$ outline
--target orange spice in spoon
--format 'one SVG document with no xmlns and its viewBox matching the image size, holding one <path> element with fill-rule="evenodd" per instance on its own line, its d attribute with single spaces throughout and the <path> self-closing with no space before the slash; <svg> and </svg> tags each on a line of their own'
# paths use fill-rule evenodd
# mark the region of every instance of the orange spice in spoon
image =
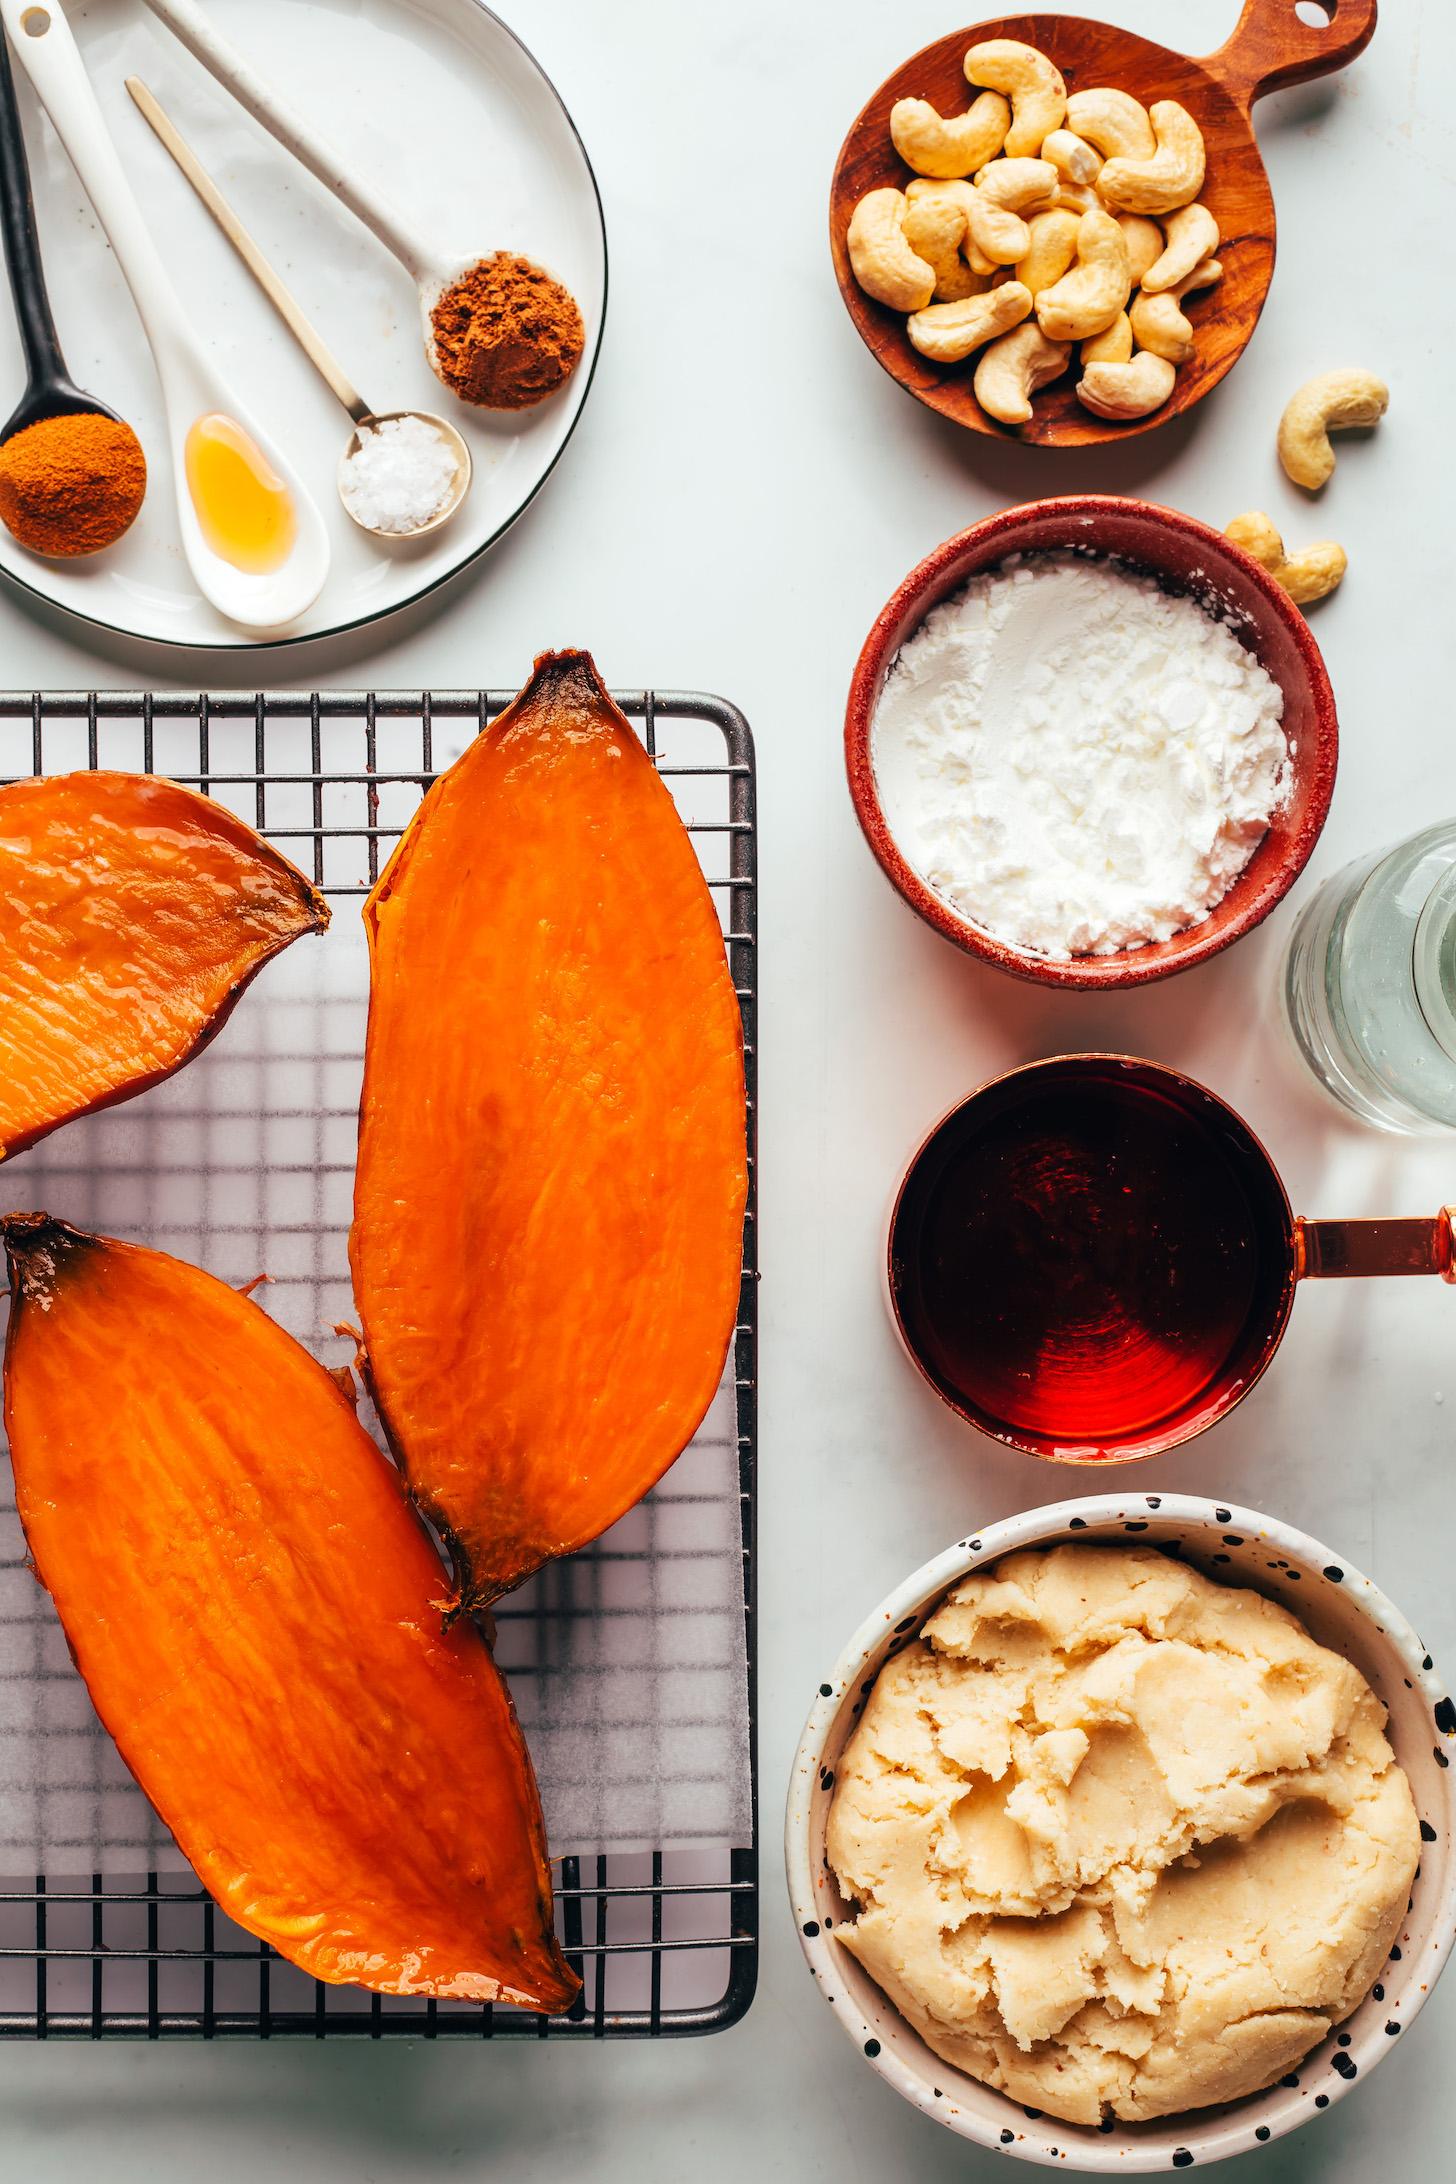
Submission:
<svg viewBox="0 0 1456 2184">
<path fill-rule="evenodd" d="M 28 425 L 0 444 L 0 519 L 23 546 L 42 555 L 70 558 L 94 554 L 110 546 L 127 530 L 141 507 L 148 477 L 145 456 L 135 433 L 127 423 L 99 410 L 57 414 Z"/>
</svg>

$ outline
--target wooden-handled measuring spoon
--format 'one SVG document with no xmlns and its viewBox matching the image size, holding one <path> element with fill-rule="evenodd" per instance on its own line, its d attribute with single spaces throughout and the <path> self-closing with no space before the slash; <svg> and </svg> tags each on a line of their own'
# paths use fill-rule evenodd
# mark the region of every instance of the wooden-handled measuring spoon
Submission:
<svg viewBox="0 0 1456 2184">
<path fill-rule="evenodd" d="M 383 196 L 271 89 L 249 62 L 216 30 L 197 0 L 146 0 L 147 5 L 221 85 L 349 210 L 403 266 L 417 285 L 421 315 L 423 345 L 431 368 L 449 385 L 449 378 L 441 368 L 434 323 L 435 308 L 488 253 L 448 256 L 413 229 Z M 556 360 L 552 370 L 524 400 L 496 404 L 486 400 L 485 407 L 523 408 L 546 396 L 568 377 L 581 353 L 581 323 L 573 297 L 548 272 L 521 259 L 568 317 L 574 315 L 578 337 L 573 354 Z M 528 318 L 519 330 L 528 343 L 533 331 Z"/>
<path fill-rule="evenodd" d="M 1101 22 L 1035 12 L 980 23 L 934 42 L 901 66 L 875 93 L 849 131 L 838 159 L 831 188 L 830 239 L 836 275 L 849 314 L 875 358 L 898 383 L 927 406 L 977 432 L 1054 447 L 1106 442 L 1156 427 L 1182 414 L 1219 383 L 1237 361 L 1254 330 L 1269 289 L 1275 258 L 1275 206 L 1251 122 L 1251 106 L 1262 94 L 1339 70 L 1364 50 L 1375 30 L 1378 0 L 1324 0 L 1329 20 L 1319 27 L 1303 21 L 1291 0 L 1246 0 L 1238 25 L 1219 51 L 1197 59 Z M 849 266 L 845 236 L 854 206 L 870 189 L 904 186 L 911 175 L 890 142 L 889 113 L 898 98 L 921 96 L 947 116 L 965 111 L 971 96 L 962 65 L 967 47 L 994 38 L 1018 39 L 1046 53 L 1073 91 L 1108 85 L 1128 91 L 1146 106 L 1169 98 L 1185 106 L 1204 134 L 1208 172 L 1201 196 L 1219 223 L 1223 280 L 1206 301 L 1194 300 L 1196 355 L 1179 369 L 1170 400 L 1148 416 L 1122 423 L 1099 419 L 1078 402 L 1071 373 L 1038 393 L 1031 422 L 1015 429 L 1001 425 L 983 413 L 971 387 L 975 363 L 938 367 L 916 351 L 905 333 L 905 318 L 862 292 Z"/>
<path fill-rule="evenodd" d="M 135 104 L 289 328 L 295 339 L 354 423 L 355 429 L 340 465 L 339 484 L 342 504 L 354 522 L 373 536 L 391 540 L 423 537 L 440 529 L 462 505 L 471 481 L 472 459 L 466 442 L 454 426 L 435 414 L 416 410 L 377 413 L 363 398 L 214 181 L 146 85 L 131 75 L 125 84 Z M 444 444 L 454 464 L 454 480 L 443 503 L 433 513 L 410 528 L 384 530 L 363 520 L 345 491 L 344 466 L 359 447 L 363 433 L 407 418 L 428 426 Z"/>
<path fill-rule="evenodd" d="M 286 629 L 313 603 L 329 569 L 329 540 L 317 510 L 296 473 L 229 388 L 188 320 L 128 182 L 59 0 L 0 0 L 0 19 L 99 217 L 127 283 L 155 360 L 167 418 L 183 547 L 197 587 L 223 617 L 262 634 Z M 213 549 L 188 484 L 187 446 L 193 426 L 213 415 L 234 422 L 250 438 L 280 480 L 292 503 L 296 531 L 284 562 L 261 571 L 238 565 Z"/>
<path fill-rule="evenodd" d="M 63 416 L 94 415 L 107 419 L 129 435 L 144 480 L 145 466 L 140 445 L 130 426 L 105 404 L 75 385 L 66 367 L 49 302 L 42 263 L 27 158 L 6 42 L 0 33 L 0 225 L 27 375 L 26 391 L 0 432 L 0 445 L 34 425 Z M 83 547 L 76 544 L 78 533 L 69 532 L 66 551 L 95 552 L 115 542 L 130 524 L 141 504 L 139 493 L 133 499 L 113 500 L 114 516 L 102 531 L 90 530 Z"/>
</svg>

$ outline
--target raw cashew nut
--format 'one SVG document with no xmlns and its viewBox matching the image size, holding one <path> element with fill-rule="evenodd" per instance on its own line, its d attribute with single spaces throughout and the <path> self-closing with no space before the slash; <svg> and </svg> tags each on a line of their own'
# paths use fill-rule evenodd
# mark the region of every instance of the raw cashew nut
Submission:
<svg viewBox="0 0 1456 2184">
<path fill-rule="evenodd" d="M 901 99 L 892 107 L 889 124 L 892 141 L 899 156 L 921 176 L 942 179 L 965 177 L 998 154 L 1005 139 L 1012 113 L 1008 100 L 992 90 L 978 96 L 965 114 L 943 118 L 930 102 L 917 98 Z"/>
<path fill-rule="evenodd" d="M 1203 203 L 1196 202 L 1173 211 L 1163 222 L 1167 245 L 1141 278 L 1141 286 L 1150 294 L 1171 290 L 1196 267 L 1216 253 L 1220 238 L 1217 220 Z"/>
<path fill-rule="evenodd" d="M 1036 49 L 1013 39 L 992 39 L 969 48 L 964 59 L 964 72 L 972 86 L 985 86 L 1002 93 L 1011 100 L 1012 120 L 1003 148 L 1009 158 L 1037 155 L 1046 136 L 1061 125 L 1067 106 L 1065 81 L 1050 60 Z"/>
<path fill-rule="evenodd" d="M 1347 571 L 1347 557 L 1342 547 L 1333 541 L 1321 541 L 1287 557 L 1282 539 L 1268 515 L 1254 511 L 1233 519 L 1225 528 L 1225 535 L 1266 568 L 1298 605 L 1306 605 L 1324 597 L 1337 588 Z"/>
<path fill-rule="evenodd" d="M 1091 212 L 1082 217 L 1078 230 L 1077 265 L 1060 280 L 1035 298 L 1036 313 L 1043 332 L 1052 340 L 1073 341 L 1096 335 L 1108 329 L 1127 305 L 1132 284 L 1126 240 L 1116 220 L 1107 212 Z"/>
<path fill-rule="evenodd" d="M 1057 170 L 1042 160 L 1006 158 L 990 163 L 977 174 L 968 219 L 970 238 L 983 257 L 997 264 L 1017 264 L 1029 249 L 1029 231 L 1026 216 L 1050 208 L 1057 202 Z"/>
<path fill-rule="evenodd" d="M 847 234 L 848 255 L 857 282 L 867 294 L 895 310 L 914 312 L 929 303 L 935 288 L 935 270 L 912 250 L 902 234 L 908 203 L 901 191 L 884 188 L 869 192 L 854 208 Z"/>
<path fill-rule="evenodd" d="M 1015 267 L 1015 277 L 1025 285 L 1034 298 L 1044 289 L 1059 281 L 1076 260 L 1081 221 L 1076 213 L 1059 207 L 1037 214 L 1029 223 L 1030 242 L 1027 252 Z"/>
<path fill-rule="evenodd" d="M 979 292 L 984 284 L 960 254 L 966 231 L 965 208 L 946 193 L 936 193 L 909 200 L 901 233 L 910 249 L 934 269 L 936 300 L 957 301 Z"/>
<path fill-rule="evenodd" d="M 1113 210 L 1159 215 L 1178 209 L 1196 199 L 1203 185 L 1206 163 L 1203 136 L 1196 122 L 1178 102 L 1166 99 L 1154 105 L 1149 116 L 1158 142 L 1154 156 L 1137 159 L 1120 156 L 1109 159 L 1098 179 L 1098 193 Z"/>
<path fill-rule="evenodd" d="M 1014 280 L 983 294 L 954 303 L 933 304 L 916 312 L 907 319 L 907 332 L 914 347 L 933 361 L 954 364 L 1028 317 L 1033 302 L 1025 286 Z"/>
<path fill-rule="evenodd" d="M 1034 321 L 1029 319 L 991 344 L 984 352 L 976 368 L 973 384 L 976 397 L 985 413 L 1005 424 L 1025 424 L 1033 414 L 1030 396 L 1065 370 L 1071 352 L 1070 345 L 1048 341 Z"/>
<path fill-rule="evenodd" d="M 1225 535 L 1271 572 L 1284 560 L 1283 539 L 1266 513 L 1252 511 L 1232 519 L 1225 527 Z"/>
<path fill-rule="evenodd" d="M 1027 214 L 1051 208 L 1058 200 L 1058 174 L 1050 162 L 1034 158 L 1007 158 L 988 162 L 974 177 L 974 187 L 983 200 L 1010 211 Z"/>
<path fill-rule="evenodd" d="M 1286 473 L 1294 483 L 1314 492 L 1324 485 L 1336 466 L 1329 438 L 1330 431 L 1377 425 L 1390 402 L 1388 387 L 1372 373 L 1358 368 L 1345 368 L 1320 375 L 1299 388 L 1286 407 L 1279 424 L 1277 442 L 1278 456 Z"/>
<path fill-rule="evenodd" d="M 1129 420 L 1148 415 L 1166 402 L 1175 383 L 1176 369 L 1170 361 L 1142 351 L 1126 363 L 1092 363 L 1086 368 L 1076 390 L 1079 399 L 1095 414 L 1114 420 Z"/>
<path fill-rule="evenodd" d="M 1076 185 L 1089 186 L 1095 182 L 1103 164 L 1102 156 L 1087 142 L 1068 129 L 1062 128 L 1051 132 L 1041 146 L 1040 156 L 1050 162 L 1057 170 L 1059 177 Z"/>
<path fill-rule="evenodd" d="M 981 286 L 995 269 L 995 262 L 985 257 L 970 237 L 968 223 L 973 194 L 971 182 L 963 179 L 939 180 L 916 178 L 907 185 L 906 194 L 909 205 L 940 198 L 946 199 L 960 209 L 966 228 L 960 247 L 973 274 L 983 277 Z"/>
<path fill-rule="evenodd" d="M 1151 159 L 1157 148 L 1153 127 L 1146 109 L 1133 96 L 1118 88 L 1098 87 L 1076 92 L 1067 102 L 1066 127 L 1093 145 L 1105 158 Z"/>
<path fill-rule="evenodd" d="M 1337 588 L 1346 574 L 1348 564 L 1346 552 L 1336 541 L 1320 541 L 1285 559 L 1273 573 L 1276 579 L 1298 605 L 1304 606 L 1325 597 Z"/>
<path fill-rule="evenodd" d="M 1057 208 L 1067 208 L 1080 214 L 1106 209 L 1093 187 L 1073 182 L 1063 178 L 1058 185 Z"/>
<path fill-rule="evenodd" d="M 1144 291 L 1137 295 L 1130 306 L 1130 323 L 1137 345 L 1177 365 L 1189 360 L 1194 352 L 1194 328 L 1180 306 L 1185 293 L 1213 285 L 1222 277 L 1222 265 L 1216 258 L 1203 261 L 1173 288 L 1152 295 Z"/>
<path fill-rule="evenodd" d="M 1147 271 L 1164 254 L 1165 242 L 1163 229 L 1158 223 L 1144 216 L 1124 213 L 1117 216 L 1128 245 L 1133 288 L 1142 285 Z"/>
<path fill-rule="evenodd" d="M 1133 353 L 1133 333 L 1128 313 L 1123 310 L 1104 332 L 1086 340 L 1081 345 L 1080 356 L 1084 367 L 1094 363 L 1125 363 L 1131 360 Z"/>
</svg>

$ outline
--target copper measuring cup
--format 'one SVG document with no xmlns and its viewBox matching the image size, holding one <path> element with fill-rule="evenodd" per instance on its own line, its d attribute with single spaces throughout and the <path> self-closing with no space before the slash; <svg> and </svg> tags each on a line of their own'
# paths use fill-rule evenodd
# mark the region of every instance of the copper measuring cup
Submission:
<svg viewBox="0 0 1456 2184">
<path fill-rule="evenodd" d="M 1010 15 L 955 31 L 916 53 L 880 86 L 852 125 L 840 152 L 831 187 L 830 242 L 838 285 L 850 316 L 877 362 L 908 392 L 944 416 L 983 434 L 1063 447 L 1117 439 L 1167 423 L 1207 394 L 1236 363 L 1254 330 L 1269 288 L 1275 258 L 1275 208 L 1251 121 L 1252 104 L 1262 95 L 1340 69 L 1358 56 L 1375 32 L 1378 0 L 1323 0 L 1328 22 L 1310 25 L 1295 13 L 1295 0 L 1246 0 L 1237 25 L 1221 49 L 1200 58 L 1178 52 L 1108 24 L 1044 12 Z M 1038 394 L 1031 421 L 1013 429 L 989 418 L 974 397 L 970 366 L 938 366 L 916 352 L 905 331 L 905 318 L 864 294 L 850 269 L 845 242 L 850 216 L 861 196 L 878 187 L 904 188 L 911 175 L 891 143 L 888 113 L 899 97 L 924 97 L 946 115 L 964 112 L 971 96 L 962 65 L 968 46 L 995 38 L 1015 39 L 1046 52 L 1073 91 L 1104 85 L 1120 87 L 1148 106 L 1167 98 L 1181 103 L 1199 124 L 1206 146 L 1207 173 L 1201 196 L 1220 224 L 1223 280 L 1205 299 L 1193 299 L 1198 344 L 1165 405 L 1141 419 L 1117 422 L 1097 418 L 1077 400 L 1071 376 L 1054 382 Z"/>
<path fill-rule="evenodd" d="M 1136 1460 L 1165 1452 L 1227 1415 L 1263 1375 L 1283 1337 L 1300 1279 L 1432 1274 L 1456 1282 L 1456 1208 L 1416 1219 L 1308 1220 L 1296 1216 L 1270 1155 L 1240 1116 L 1206 1087 L 1160 1064 L 1123 1055 L 1079 1054 L 1029 1064 L 985 1084 L 936 1123 L 910 1162 L 890 1212 L 886 1269 L 890 1316 L 910 1359 L 950 1409 L 992 1437 L 1036 1455 L 1067 1463 Z"/>
</svg>

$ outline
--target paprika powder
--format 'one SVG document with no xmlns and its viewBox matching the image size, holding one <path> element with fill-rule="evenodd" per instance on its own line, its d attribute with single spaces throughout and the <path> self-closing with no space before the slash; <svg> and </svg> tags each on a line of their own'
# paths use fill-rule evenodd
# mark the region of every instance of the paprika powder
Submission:
<svg viewBox="0 0 1456 2184">
<path fill-rule="evenodd" d="M 78 412 L 47 418 L 27 427 L 0 446 L 0 518 L 20 543 L 36 553 L 56 557 L 77 557 L 102 551 L 122 536 L 137 515 L 146 491 L 147 465 L 140 443 L 129 425 L 99 412 Z"/>
</svg>

